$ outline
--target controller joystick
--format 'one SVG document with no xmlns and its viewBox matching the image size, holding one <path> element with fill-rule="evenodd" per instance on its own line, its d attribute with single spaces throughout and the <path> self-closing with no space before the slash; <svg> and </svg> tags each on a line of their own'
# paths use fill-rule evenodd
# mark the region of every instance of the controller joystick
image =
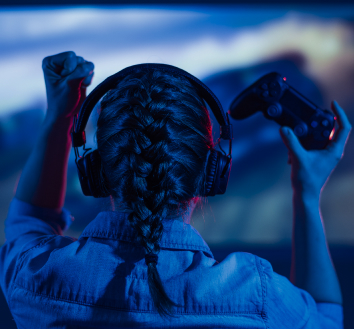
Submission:
<svg viewBox="0 0 354 329">
<path fill-rule="evenodd" d="M 236 120 L 242 120 L 254 114 L 260 110 L 266 118 L 274 121 L 283 126 L 288 126 L 293 129 L 303 147 L 308 150 L 315 149 L 322 149 L 327 146 L 334 132 L 335 121 L 334 116 L 330 111 L 321 109 L 285 82 L 285 80 L 278 72 L 273 72 L 263 76 L 249 87 L 240 93 L 232 102 L 228 112 L 230 116 Z"/>
<path fill-rule="evenodd" d="M 294 131 L 295 135 L 299 137 L 306 136 L 308 132 L 307 125 L 304 123 L 302 122 L 300 123 L 294 127 Z"/>
<path fill-rule="evenodd" d="M 275 117 L 273 118 L 280 116 L 282 112 L 282 107 L 277 104 L 273 104 L 269 105 L 269 106 L 267 110 L 267 114 L 272 118 Z"/>
</svg>

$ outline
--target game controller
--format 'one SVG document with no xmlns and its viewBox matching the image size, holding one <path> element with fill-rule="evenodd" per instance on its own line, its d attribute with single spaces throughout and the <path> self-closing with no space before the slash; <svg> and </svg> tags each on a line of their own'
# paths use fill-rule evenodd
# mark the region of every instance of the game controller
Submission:
<svg viewBox="0 0 354 329">
<path fill-rule="evenodd" d="M 253 84 L 238 95 L 231 103 L 228 113 L 234 120 L 242 120 L 252 115 L 260 110 L 266 118 L 274 121 L 283 126 L 287 126 L 293 129 L 295 134 L 304 148 L 308 150 L 315 149 L 324 149 L 332 138 L 335 130 L 335 117 L 329 110 L 321 109 L 285 82 L 287 79 L 276 72 L 272 72 L 263 76 Z"/>
</svg>

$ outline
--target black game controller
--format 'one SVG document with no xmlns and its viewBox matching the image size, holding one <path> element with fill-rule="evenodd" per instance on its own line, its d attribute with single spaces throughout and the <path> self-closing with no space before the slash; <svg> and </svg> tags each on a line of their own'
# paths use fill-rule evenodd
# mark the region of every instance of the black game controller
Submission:
<svg viewBox="0 0 354 329">
<path fill-rule="evenodd" d="M 303 147 L 308 150 L 315 149 L 324 149 L 332 138 L 336 119 L 330 111 L 325 109 L 323 110 L 318 107 L 285 82 L 287 79 L 276 72 L 272 72 L 262 77 L 236 97 L 231 104 L 228 113 L 233 119 L 240 120 L 244 119 L 252 115 L 258 111 L 262 111 L 263 115 L 269 120 L 273 120 L 282 126 L 287 126 L 293 129 Z"/>
</svg>

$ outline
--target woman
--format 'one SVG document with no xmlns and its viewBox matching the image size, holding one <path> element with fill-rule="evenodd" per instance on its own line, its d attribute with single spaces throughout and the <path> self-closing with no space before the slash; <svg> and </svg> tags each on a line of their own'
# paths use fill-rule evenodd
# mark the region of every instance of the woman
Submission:
<svg viewBox="0 0 354 329">
<path fill-rule="evenodd" d="M 63 208 L 66 186 L 67 163 L 71 145 L 70 133 L 73 120 L 86 96 L 86 88 L 92 81 L 93 65 L 71 51 L 44 58 L 43 65 L 48 101 L 48 110 L 36 145 L 23 171 L 6 220 L 6 242 L 1 249 L 1 286 L 18 328 L 160 328 L 342 328 L 342 297 L 337 277 L 328 250 L 319 210 L 320 193 L 328 178 L 341 158 L 351 127 L 343 110 L 334 101 L 332 108 L 337 117 L 340 128 L 326 150 L 305 151 L 292 131 L 285 126 L 280 129 L 281 136 L 289 151 L 292 168 L 291 179 L 294 192 L 293 248 L 291 282 L 274 272 L 269 262 L 251 254 L 239 252 L 230 254 L 221 264 L 215 261 L 209 248 L 197 231 L 188 224 L 204 182 L 203 178 L 208 151 L 213 145 L 209 115 L 203 103 L 186 79 L 157 71 L 149 71 L 131 74 L 103 98 L 97 126 L 97 142 L 104 172 L 117 210 L 101 212 L 85 229 L 78 240 L 61 235 L 70 224 L 70 214 Z M 158 259 L 144 259 L 144 254 L 151 251 L 158 255 Z"/>
</svg>

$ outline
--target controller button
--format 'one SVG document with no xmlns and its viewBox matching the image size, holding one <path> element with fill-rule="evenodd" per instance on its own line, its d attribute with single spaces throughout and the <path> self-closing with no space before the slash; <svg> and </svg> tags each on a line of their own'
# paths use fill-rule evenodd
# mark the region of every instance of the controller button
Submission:
<svg viewBox="0 0 354 329">
<path fill-rule="evenodd" d="M 324 130 L 322 133 L 323 136 L 327 138 L 329 137 L 330 133 L 330 131 L 328 130 Z"/>
<path fill-rule="evenodd" d="M 311 124 L 312 127 L 315 128 L 318 126 L 318 122 L 314 121 L 312 121 Z"/>
<path fill-rule="evenodd" d="M 323 126 L 327 127 L 329 123 L 328 120 L 323 120 L 322 123 Z"/>
<path fill-rule="evenodd" d="M 278 83 L 272 82 L 269 84 L 270 89 L 271 88 L 276 88 L 277 84 Z"/>
<path fill-rule="evenodd" d="M 267 84 L 265 83 L 264 82 L 261 86 L 262 89 L 267 90 L 268 88 Z"/>
<path fill-rule="evenodd" d="M 278 93 L 278 91 L 276 90 L 270 90 L 269 94 L 272 96 L 276 96 Z"/>
<path fill-rule="evenodd" d="M 268 97 L 269 95 L 268 91 L 264 91 L 262 94 L 263 97 Z"/>
</svg>

